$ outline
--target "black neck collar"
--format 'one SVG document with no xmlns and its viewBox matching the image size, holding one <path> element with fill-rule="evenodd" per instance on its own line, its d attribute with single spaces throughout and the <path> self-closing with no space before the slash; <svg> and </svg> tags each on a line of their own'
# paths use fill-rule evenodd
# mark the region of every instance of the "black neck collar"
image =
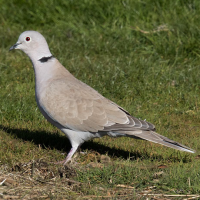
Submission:
<svg viewBox="0 0 200 200">
<path fill-rule="evenodd" d="M 48 57 L 42 57 L 42 58 L 37 61 L 40 61 L 42 63 L 48 62 L 49 60 L 53 58 L 53 55 L 52 55 Z"/>
</svg>

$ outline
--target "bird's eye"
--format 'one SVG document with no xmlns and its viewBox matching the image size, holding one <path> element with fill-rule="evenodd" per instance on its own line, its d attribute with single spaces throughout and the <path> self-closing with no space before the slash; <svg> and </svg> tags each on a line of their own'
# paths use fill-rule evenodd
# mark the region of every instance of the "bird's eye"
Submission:
<svg viewBox="0 0 200 200">
<path fill-rule="evenodd" d="M 30 37 L 26 37 L 26 41 L 30 41 Z"/>
</svg>

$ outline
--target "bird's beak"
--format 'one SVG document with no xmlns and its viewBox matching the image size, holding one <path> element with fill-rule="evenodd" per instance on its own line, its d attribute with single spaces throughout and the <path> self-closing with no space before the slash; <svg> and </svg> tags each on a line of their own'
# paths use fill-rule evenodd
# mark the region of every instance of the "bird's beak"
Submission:
<svg viewBox="0 0 200 200">
<path fill-rule="evenodd" d="M 17 49 L 17 47 L 22 43 L 17 42 L 17 43 L 10 47 L 9 51 L 14 50 L 12 49 Z"/>
</svg>

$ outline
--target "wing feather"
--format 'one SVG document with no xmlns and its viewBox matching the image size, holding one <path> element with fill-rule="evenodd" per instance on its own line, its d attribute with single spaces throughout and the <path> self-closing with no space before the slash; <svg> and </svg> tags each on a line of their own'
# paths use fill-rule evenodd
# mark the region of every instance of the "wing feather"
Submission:
<svg viewBox="0 0 200 200">
<path fill-rule="evenodd" d="M 111 101 L 105 98 L 92 88 L 78 80 L 75 77 L 73 80 L 61 79 L 52 80 L 49 84 L 44 90 L 44 94 L 40 100 L 40 104 L 44 110 L 45 110 L 49 117 L 63 126 L 74 130 L 95 132 L 102 131 L 110 131 L 121 130 L 126 131 L 138 129 L 145 130 L 154 129 L 154 125 L 144 121 L 138 119 L 132 116 L 126 111 Z"/>
</svg>

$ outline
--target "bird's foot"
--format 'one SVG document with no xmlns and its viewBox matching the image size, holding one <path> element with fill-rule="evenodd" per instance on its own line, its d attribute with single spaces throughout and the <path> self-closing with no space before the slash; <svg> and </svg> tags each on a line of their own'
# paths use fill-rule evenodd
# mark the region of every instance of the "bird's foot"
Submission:
<svg viewBox="0 0 200 200">
<path fill-rule="evenodd" d="M 74 155 L 78 148 L 78 146 L 73 146 L 75 147 L 72 147 L 65 160 L 56 162 L 55 164 L 61 164 L 65 165 L 70 162 L 73 163 L 74 163 L 72 159 L 73 154 Z"/>
</svg>

